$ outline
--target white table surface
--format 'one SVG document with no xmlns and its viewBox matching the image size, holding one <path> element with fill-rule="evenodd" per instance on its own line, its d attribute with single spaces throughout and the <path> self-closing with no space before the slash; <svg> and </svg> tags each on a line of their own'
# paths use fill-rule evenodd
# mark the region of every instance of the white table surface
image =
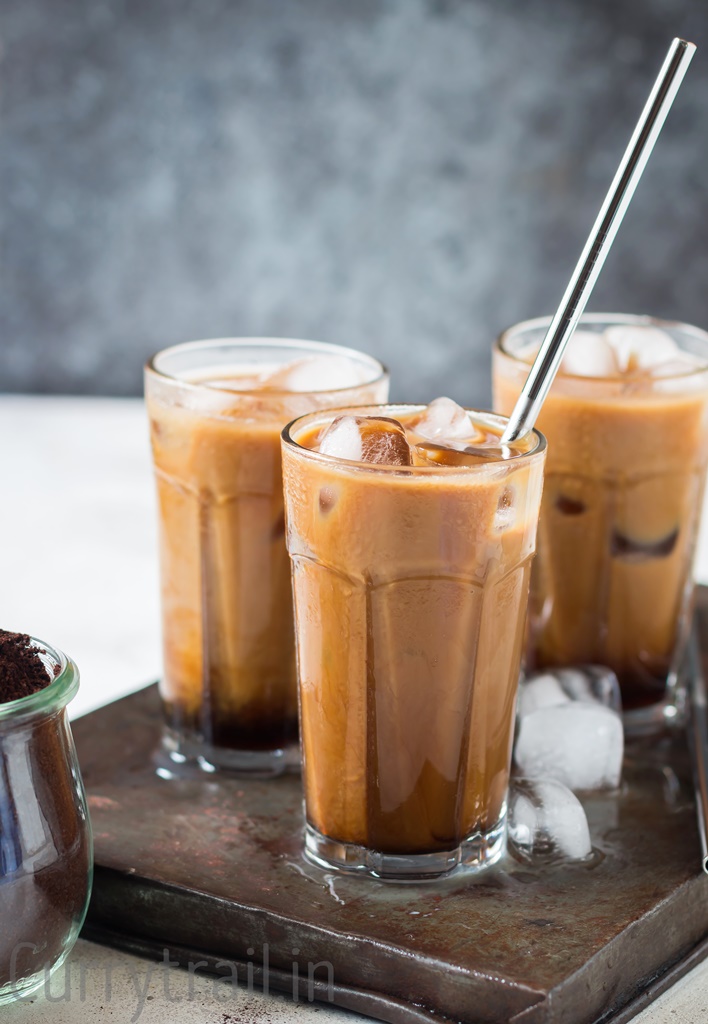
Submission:
<svg viewBox="0 0 708 1024">
<path fill-rule="evenodd" d="M 0 396 L 0 435 L 3 455 L 0 521 L 0 627 L 34 634 L 70 653 L 81 669 L 82 686 L 72 706 L 73 718 L 141 687 L 159 676 L 160 663 L 156 517 L 145 412 L 140 400 Z M 168 986 L 148 961 L 103 948 L 81 940 L 47 992 L 1 1011 L 7 1024 L 76 1024 L 103 1019 L 148 1024 L 222 1024 L 232 1018 L 244 1024 L 314 1023 L 323 1024 L 368 1019 L 331 1008 L 321 1009 L 239 989 L 215 989 L 213 980 L 171 969 Z M 706 1024 L 708 1020 L 708 964 L 707 960 L 635 1018 L 637 1024 Z M 708 583 L 708 514 L 696 561 L 698 580 Z"/>
</svg>

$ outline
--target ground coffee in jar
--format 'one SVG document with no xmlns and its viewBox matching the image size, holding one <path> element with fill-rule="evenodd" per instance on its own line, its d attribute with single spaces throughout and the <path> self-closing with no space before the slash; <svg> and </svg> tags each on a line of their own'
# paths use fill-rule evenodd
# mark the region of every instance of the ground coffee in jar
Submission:
<svg viewBox="0 0 708 1024">
<path fill-rule="evenodd" d="M 28 696 L 49 685 L 52 678 L 40 655 L 39 649 L 32 645 L 30 635 L 0 630 L 0 703 L 5 703 Z M 59 666 L 55 665 L 53 671 L 54 676 L 59 672 Z"/>
</svg>

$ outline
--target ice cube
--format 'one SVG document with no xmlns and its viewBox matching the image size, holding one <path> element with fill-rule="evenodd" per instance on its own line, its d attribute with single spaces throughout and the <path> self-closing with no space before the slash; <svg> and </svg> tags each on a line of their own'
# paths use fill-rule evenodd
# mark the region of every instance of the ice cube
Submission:
<svg viewBox="0 0 708 1024">
<path fill-rule="evenodd" d="M 554 706 L 573 701 L 581 701 L 599 704 L 621 713 L 621 700 L 619 682 L 614 672 L 605 666 L 588 664 L 570 668 L 548 669 L 541 672 L 528 675 L 520 684 L 518 706 L 519 714 L 528 714 L 542 707 Z"/>
<path fill-rule="evenodd" d="M 541 341 L 535 340 L 520 346 L 514 350 L 515 357 L 530 364 L 533 363 L 537 355 L 541 345 Z"/>
<path fill-rule="evenodd" d="M 405 430 L 401 423 L 391 417 L 357 417 L 357 423 L 361 433 L 363 450 L 362 455 L 363 461 L 391 466 L 410 466 L 412 462 L 411 449 L 408 443 Z"/>
<path fill-rule="evenodd" d="M 323 454 L 351 461 L 362 461 L 363 448 L 361 435 L 356 418 L 351 416 L 341 416 L 334 419 L 327 429 L 319 444 L 319 451 Z"/>
<path fill-rule="evenodd" d="M 674 393 L 685 393 L 691 391 L 703 391 L 706 387 L 706 374 L 708 367 L 705 360 L 691 353 L 681 351 L 678 357 L 671 361 L 664 362 L 652 369 L 653 387 L 656 391 Z"/>
<path fill-rule="evenodd" d="M 663 362 L 655 367 L 652 375 L 660 379 L 675 377 L 685 377 L 708 369 L 708 365 L 705 360 L 689 352 L 680 351 L 676 354 L 674 360 Z"/>
<path fill-rule="evenodd" d="M 655 327 L 645 326 L 617 325 L 607 328 L 603 335 L 612 348 L 620 372 L 627 373 L 636 370 L 651 369 L 665 363 L 673 362 L 680 354 L 680 350 L 669 334 Z"/>
<path fill-rule="evenodd" d="M 500 493 L 494 516 L 494 528 L 496 532 L 501 532 L 512 527 L 516 521 L 517 515 L 517 507 L 515 503 L 515 492 L 513 486 L 506 486 Z"/>
<path fill-rule="evenodd" d="M 364 382 L 366 369 L 353 361 L 342 356 L 317 355 L 303 358 L 281 366 L 276 370 L 267 374 L 262 380 L 262 386 L 266 389 L 282 390 L 297 393 L 331 391 L 354 387 Z"/>
<path fill-rule="evenodd" d="M 592 850 L 588 823 L 582 804 L 567 787 L 554 780 L 542 778 L 536 779 L 517 778 L 513 780 L 510 788 L 508 822 L 509 844 L 527 859 L 537 856 L 558 854 L 572 860 L 581 860 L 589 856 Z"/>
<path fill-rule="evenodd" d="M 584 791 L 615 788 L 619 785 L 624 747 L 622 719 L 617 712 L 595 701 L 575 700 L 560 704 L 542 707 L 520 717 L 514 753 L 515 763 L 524 775 L 553 778 L 574 791 Z"/>
<path fill-rule="evenodd" d="M 613 349 L 604 336 L 600 334 L 588 331 L 576 330 L 572 336 L 566 348 L 561 365 L 561 371 L 575 376 L 594 377 L 609 377 L 616 376 L 618 372 L 618 367 Z"/>
<path fill-rule="evenodd" d="M 467 412 L 450 398 L 441 397 L 432 401 L 427 407 L 413 427 L 416 433 L 427 440 L 442 443 L 479 440 L 482 436 L 471 420 Z"/>
<path fill-rule="evenodd" d="M 572 668 L 558 669 L 552 673 L 558 681 L 563 691 L 571 700 L 598 703 L 620 714 L 622 708 L 619 682 L 615 673 L 605 666 L 588 664 Z"/>
<path fill-rule="evenodd" d="M 680 528 L 676 527 L 662 536 L 652 539 L 644 539 L 634 538 L 616 529 L 612 533 L 610 543 L 610 551 L 613 558 L 635 563 L 645 562 L 650 559 L 665 558 L 671 555 L 675 548 L 679 538 Z"/>
<path fill-rule="evenodd" d="M 321 453 L 342 459 L 394 466 L 408 466 L 412 464 L 411 451 L 403 426 L 393 418 L 372 416 L 366 417 L 343 416 L 335 419 L 325 433 L 319 446 Z"/>
<path fill-rule="evenodd" d="M 520 685 L 518 699 L 518 712 L 520 716 L 528 715 L 542 708 L 557 706 L 568 703 L 570 699 L 564 691 L 555 675 L 548 673 L 542 673 L 530 677 Z"/>
</svg>

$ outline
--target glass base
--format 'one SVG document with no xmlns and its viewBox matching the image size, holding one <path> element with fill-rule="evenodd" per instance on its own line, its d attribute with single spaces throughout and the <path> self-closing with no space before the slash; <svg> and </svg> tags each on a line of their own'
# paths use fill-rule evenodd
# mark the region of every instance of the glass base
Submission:
<svg viewBox="0 0 708 1024">
<path fill-rule="evenodd" d="M 628 711 L 623 711 L 622 718 L 625 735 L 632 737 L 648 736 L 660 733 L 666 730 L 683 726 L 685 722 L 685 708 L 674 703 L 661 702 L 661 703 Z"/>
<path fill-rule="evenodd" d="M 296 770 L 299 764 L 299 755 L 297 746 L 261 751 L 247 751 L 215 746 L 177 733 L 165 727 L 161 746 L 156 755 L 157 773 L 161 778 L 182 778 L 202 774 L 221 774 L 262 778 L 277 776 L 288 770 Z"/>
<path fill-rule="evenodd" d="M 384 880 L 407 881 L 421 881 L 444 877 L 459 869 L 474 872 L 481 871 L 495 864 L 504 856 L 506 849 L 506 812 L 499 823 L 489 832 L 471 836 L 454 849 L 426 854 L 394 854 L 377 851 L 358 845 L 339 842 L 324 835 L 308 823 L 305 827 L 305 854 L 307 859 L 321 868 L 369 875 Z"/>
<path fill-rule="evenodd" d="M 651 736 L 676 728 L 681 728 L 686 724 L 687 706 L 687 683 L 688 673 L 697 671 L 694 652 L 689 648 L 687 664 L 683 664 L 681 672 L 672 670 L 667 681 L 666 691 L 662 700 L 651 705 L 621 712 L 625 735 L 631 737 Z"/>
</svg>

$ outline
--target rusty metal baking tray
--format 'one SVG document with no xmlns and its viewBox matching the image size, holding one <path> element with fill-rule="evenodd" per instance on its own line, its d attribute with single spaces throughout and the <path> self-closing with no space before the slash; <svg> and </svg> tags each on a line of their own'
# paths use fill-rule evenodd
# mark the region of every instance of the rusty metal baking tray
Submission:
<svg viewBox="0 0 708 1024">
<path fill-rule="evenodd" d="M 302 791 L 297 774 L 266 781 L 204 778 L 166 781 L 156 774 L 153 758 L 160 732 L 159 699 L 153 685 L 73 723 L 95 834 L 96 872 L 86 936 L 158 958 L 166 947 L 179 962 L 201 960 L 218 972 L 218 961 L 229 960 L 260 984 L 267 950 L 267 985 L 272 990 L 292 991 L 294 974 L 300 998 L 314 997 L 397 1024 L 446 1021 L 528 1024 L 621 1024 L 706 954 L 708 947 L 708 877 L 702 874 L 689 765 L 682 736 L 628 746 L 621 793 L 584 800 L 596 853 L 591 863 L 530 868 L 510 859 L 474 884 L 462 876 L 434 883 L 394 884 L 323 872 L 302 860 Z"/>
</svg>

